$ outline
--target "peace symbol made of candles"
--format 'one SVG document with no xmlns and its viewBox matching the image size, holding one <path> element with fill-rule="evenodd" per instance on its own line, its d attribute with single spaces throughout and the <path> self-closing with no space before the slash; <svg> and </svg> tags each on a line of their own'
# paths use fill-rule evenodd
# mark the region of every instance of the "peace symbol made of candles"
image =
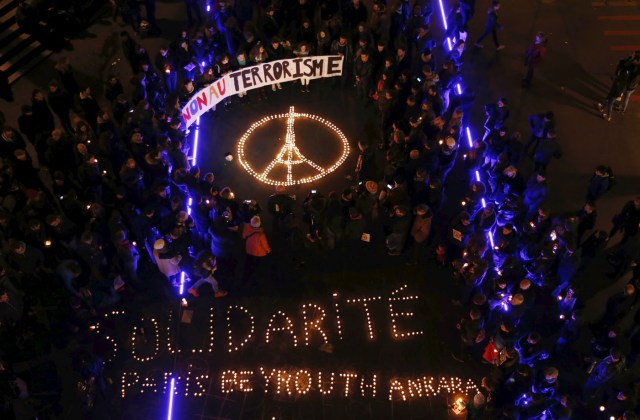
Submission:
<svg viewBox="0 0 640 420">
<path fill-rule="evenodd" d="M 328 120 L 315 115 L 304 113 L 297 113 L 292 105 L 287 114 L 278 114 L 265 117 L 252 124 L 240 139 L 237 149 L 238 161 L 247 172 L 262 182 L 271 185 L 282 185 L 286 186 L 309 183 L 317 180 L 336 170 L 346 159 L 350 150 L 349 142 L 341 130 Z M 307 157 L 296 147 L 294 124 L 297 119 L 308 119 L 323 125 L 333 131 L 342 144 L 340 156 L 330 167 L 323 167 Z M 269 122 L 278 119 L 286 119 L 286 131 L 284 144 L 273 160 L 272 159 L 263 171 L 256 170 L 249 162 L 246 155 L 246 143 L 255 130 Z M 310 167 L 313 175 L 295 177 L 294 168 L 298 165 L 306 165 Z M 286 176 L 281 179 L 273 179 L 271 173 L 278 166 L 286 167 Z"/>
</svg>

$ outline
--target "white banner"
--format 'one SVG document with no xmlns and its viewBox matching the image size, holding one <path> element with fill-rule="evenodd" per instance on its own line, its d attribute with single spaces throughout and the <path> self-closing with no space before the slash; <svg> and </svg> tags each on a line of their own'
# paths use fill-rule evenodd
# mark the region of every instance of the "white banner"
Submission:
<svg viewBox="0 0 640 420">
<path fill-rule="evenodd" d="M 343 59 L 340 55 L 333 56 L 311 56 L 303 58 L 283 59 L 248 67 L 226 74 L 207 87 L 196 93 L 182 110 L 182 115 L 187 128 L 202 115 L 226 98 L 238 93 L 274 84 L 292 81 L 304 78 L 313 79 L 338 76 L 342 75 L 343 65 Z"/>
</svg>

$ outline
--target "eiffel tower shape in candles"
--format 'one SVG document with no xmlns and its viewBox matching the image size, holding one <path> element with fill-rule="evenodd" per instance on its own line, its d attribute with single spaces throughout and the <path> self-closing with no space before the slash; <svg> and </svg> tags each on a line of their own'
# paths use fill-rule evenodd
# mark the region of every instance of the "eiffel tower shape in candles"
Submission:
<svg viewBox="0 0 640 420">
<path fill-rule="evenodd" d="M 293 179 L 292 172 L 294 165 L 307 164 L 322 174 L 323 174 L 327 171 L 314 162 L 306 158 L 297 147 L 295 143 L 294 123 L 296 118 L 300 114 L 296 114 L 293 106 L 289 108 L 289 112 L 287 115 L 287 127 L 285 139 L 285 143 L 274 160 L 272 160 L 264 171 L 260 175 L 261 178 L 267 178 L 272 169 L 277 165 L 285 165 L 287 168 L 287 183 L 291 183 Z"/>
</svg>

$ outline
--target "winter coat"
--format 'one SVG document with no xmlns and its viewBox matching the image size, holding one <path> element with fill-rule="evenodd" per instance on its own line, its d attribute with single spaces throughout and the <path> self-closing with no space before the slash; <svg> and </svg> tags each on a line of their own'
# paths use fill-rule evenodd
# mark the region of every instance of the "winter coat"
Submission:
<svg viewBox="0 0 640 420">
<path fill-rule="evenodd" d="M 534 68 L 538 66 L 546 55 L 547 51 L 545 45 L 535 44 L 535 43 L 530 45 L 527 49 L 525 53 L 525 57 L 524 64 L 529 67 Z"/>
<path fill-rule="evenodd" d="M 419 215 L 415 216 L 412 227 L 410 232 L 416 243 L 420 243 L 425 242 L 428 238 L 431 229 L 432 215 L 428 213 L 423 216 Z"/>
<path fill-rule="evenodd" d="M 535 151 L 534 156 L 534 161 L 537 163 L 547 164 L 554 158 L 559 158 L 562 156 L 562 152 L 560 146 L 557 141 L 549 139 L 542 139 L 538 145 Z"/>
<path fill-rule="evenodd" d="M 153 251 L 153 255 L 157 264 L 159 271 L 167 277 L 169 277 L 178 274 L 180 270 L 179 264 L 182 258 L 180 255 L 169 253 L 161 253 L 154 249 Z"/>
<path fill-rule="evenodd" d="M 268 243 L 266 235 L 262 228 L 254 228 L 249 224 L 245 224 L 243 228 L 242 236 L 246 241 L 245 249 L 247 254 L 258 257 L 263 257 L 270 253 L 271 249 Z"/>
</svg>

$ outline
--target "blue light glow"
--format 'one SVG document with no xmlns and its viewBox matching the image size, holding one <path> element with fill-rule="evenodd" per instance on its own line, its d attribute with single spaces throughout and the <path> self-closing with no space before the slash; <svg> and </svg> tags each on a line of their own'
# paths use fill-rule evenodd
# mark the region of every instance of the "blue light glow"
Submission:
<svg viewBox="0 0 640 420">
<path fill-rule="evenodd" d="M 493 237 L 493 234 L 490 230 L 488 233 L 488 234 L 492 250 L 495 246 L 494 239 Z"/>
<path fill-rule="evenodd" d="M 481 178 L 480 179 L 480 175 L 478 170 L 476 170 L 475 173 L 476 181 L 480 182 Z"/>
<path fill-rule="evenodd" d="M 191 165 L 194 166 L 197 164 L 197 158 L 199 138 L 199 124 L 200 118 L 197 118 L 195 125 L 195 129 L 193 149 L 193 153 L 190 159 L 191 161 Z M 179 295 L 182 296 L 184 292 L 185 278 L 185 273 L 181 271 L 180 278 Z M 187 213 L 191 216 L 193 200 L 190 197 L 187 204 Z"/>
<path fill-rule="evenodd" d="M 439 0 L 439 2 L 441 13 L 443 25 L 445 30 L 449 29 L 448 28 L 446 20 L 446 17 L 442 0 Z"/>
<path fill-rule="evenodd" d="M 486 201 L 484 197 L 482 198 L 481 199 L 482 207 L 485 208 L 486 208 Z"/>
<path fill-rule="evenodd" d="M 167 420 L 172 420 L 173 402 L 174 398 L 175 382 L 175 378 L 172 378 L 170 383 L 169 396 L 169 402 L 168 407 Z"/>
<path fill-rule="evenodd" d="M 198 151 L 199 135 L 199 123 L 200 119 L 199 117 L 196 121 L 195 126 L 194 143 L 193 147 L 193 151 L 191 159 L 191 165 L 193 166 L 197 165 L 197 155 Z"/>
</svg>

